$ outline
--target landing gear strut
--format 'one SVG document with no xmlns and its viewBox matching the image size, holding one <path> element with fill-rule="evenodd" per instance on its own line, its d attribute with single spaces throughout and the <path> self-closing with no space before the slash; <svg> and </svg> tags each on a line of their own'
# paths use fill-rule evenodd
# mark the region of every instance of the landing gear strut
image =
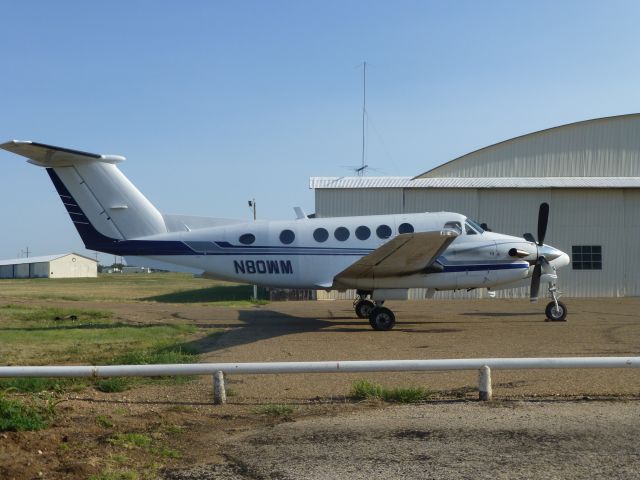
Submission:
<svg viewBox="0 0 640 480">
<path fill-rule="evenodd" d="M 371 326 L 374 330 L 384 331 L 392 329 L 395 324 L 395 316 L 391 310 L 383 306 L 385 300 L 377 300 L 374 302 L 371 298 L 371 292 L 367 291 L 358 290 L 353 304 L 356 315 L 360 318 L 368 318 Z"/>
<path fill-rule="evenodd" d="M 560 294 L 555 284 L 549 283 L 549 293 L 553 300 L 546 306 L 545 311 L 546 316 L 548 321 L 566 321 L 567 311 L 567 307 L 561 302 L 557 300 Z"/>
</svg>

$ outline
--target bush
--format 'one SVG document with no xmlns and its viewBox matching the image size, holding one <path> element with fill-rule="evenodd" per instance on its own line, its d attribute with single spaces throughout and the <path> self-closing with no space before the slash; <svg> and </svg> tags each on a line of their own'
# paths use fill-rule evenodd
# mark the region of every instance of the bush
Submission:
<svg viewBox="0 0 640 480">
<path fill-rule="evenodd" d="M 95 385 L 97 390 L 107 393 L 114 393 L 126 391 L 130 388 L 130 382 L 128 378 L 122 377 L 112 377 L 96 381 Z"/>
</svg>

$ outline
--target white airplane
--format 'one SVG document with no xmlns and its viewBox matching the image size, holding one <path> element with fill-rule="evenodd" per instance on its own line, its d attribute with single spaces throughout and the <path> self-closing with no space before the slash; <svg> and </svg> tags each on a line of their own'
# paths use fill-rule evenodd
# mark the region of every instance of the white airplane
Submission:
<svg viewBox="0 0 640 480">
<path fill-rule="evenodd" d="M 558 298 L 556 269 L 568 265 L 570 261 L 567 254 L 544 243 L 550 207 L 545 202 L 540 206 L 537 242 L 530 233 L 523 238 L 490 232 L 462 214 L 446 212 L 326 218 L 309 218 L 297 209 L 298 219 L 286 221 L 249 221 L 162 214 L 149 201 L 122 173 L 115 165 L 126 159 L 122 156 L 94 154 L 27 141 L 14 140 L 0 145 L 3 149 L 28 158 L 28 162 L 46 169 L 87 249 L 123 256 L 141 256 L 171 264 L 199 269 L 207 276 L 237 282 L 284 288 L 356 290 L 355 312 L 359 318 L 368 318 L 374 330 L 389 330 L 395 325 L 395 314 L 383 305 L 385 300 L 406 299 L 408 288 L 426 288 L 429 296 L 438 290 L 509 288 L 522 285 L 530 279 L 530 299 L 536 302 L 541 281 L 548 282 L 551 300 L 545 311 L 547 318 L 554 321 L 566 320 L 567 308 Z"/>
</svg>

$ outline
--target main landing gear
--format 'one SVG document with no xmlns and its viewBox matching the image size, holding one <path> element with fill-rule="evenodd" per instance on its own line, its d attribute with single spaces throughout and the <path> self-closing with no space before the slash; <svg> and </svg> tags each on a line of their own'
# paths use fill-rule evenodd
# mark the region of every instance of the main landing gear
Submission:
<svg viewBox="0 0 640 480">
<path fill-rule="evenodd" d="M 354 308 L 356 315 L 360 318 L 368 318 L 371 326 L 374 330 L 384 331 L 393 329 L 395 323 L 395 315 L 391 310 L 383 306 L 385 300 L 375 301 L 370 299 L 372 293 L 358 290 L 356 299 L 354 301 Z"/>
<path fill-rule="evenodd" d="M 549 283 L 549 293 L 553 300 L 549 303 L 547 305 L 545 309 L 545 313 L 548 321 L 566 321 L 567 311 L 566 305 L 558 300 L 560 293 L 557 288 L 555 284 Z"/>
</svg>

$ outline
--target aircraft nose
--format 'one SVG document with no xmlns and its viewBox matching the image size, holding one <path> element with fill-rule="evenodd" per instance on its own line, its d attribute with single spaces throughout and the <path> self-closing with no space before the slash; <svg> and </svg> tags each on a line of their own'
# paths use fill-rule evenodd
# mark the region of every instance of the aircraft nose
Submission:
<svg viewBox="0 0 640 480">
<path fill-rule="evenodd" d="M 570 259 L 568 255 L 564 252 L 548 245 L 544 245 L 539 249 L 540 255 L 542 255 L 549 261 L 557 268 L 560 268 L 569 265 Z"/>
<path fill-rule="evenodd" d="M 569 255 L 564 252 L 560 252 L 561 254 L 555 261 L 556 267 L 560 267 L 559 268 L 567 266 L 570 264 L 570 259 Z"/>
</svg>

